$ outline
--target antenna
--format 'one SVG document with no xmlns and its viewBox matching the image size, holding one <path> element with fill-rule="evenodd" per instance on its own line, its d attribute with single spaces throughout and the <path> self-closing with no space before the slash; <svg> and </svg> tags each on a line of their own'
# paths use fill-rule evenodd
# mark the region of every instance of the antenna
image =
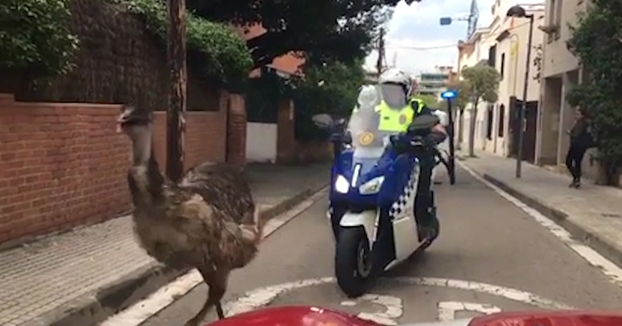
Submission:
<svg viewBox="0 0 622 326">
<path fill-rule="evenodd" d="M 479 12 L 476 0 L 472 0 L 471 3 L 469 15 L 468 19 L 467 38 L 468 39 L 471 37 L 477 28 L 478 20 L 479 16 Z"/>
</svg>

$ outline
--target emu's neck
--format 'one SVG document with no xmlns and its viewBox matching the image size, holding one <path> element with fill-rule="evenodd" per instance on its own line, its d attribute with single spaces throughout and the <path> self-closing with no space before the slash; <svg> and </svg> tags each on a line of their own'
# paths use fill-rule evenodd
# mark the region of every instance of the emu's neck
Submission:
<svg viewBox="0 0 622 326">
<path fill-rule="evenodd" d="M 152 204 L 163 197 L 164 177 L 160 174 L 159 166 L 154 155 L 152 145 L 152 135 L 150 126 L 135 127 L 131 134 L 132 146 L 132 166 L 129 171 L 128 176 L 128 182 L 135 207 L 146 204 Z"/>
</svg>

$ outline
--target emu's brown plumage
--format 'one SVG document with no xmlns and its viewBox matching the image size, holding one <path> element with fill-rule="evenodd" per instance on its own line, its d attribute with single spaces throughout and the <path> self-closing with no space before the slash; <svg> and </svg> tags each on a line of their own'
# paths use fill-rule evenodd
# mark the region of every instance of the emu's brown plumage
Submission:
<svg viewBox="0 0 622 326">
<path fill-rule="evenodd" d="M 151 112 L 129 107 L 119 116 L 119 123 L 132 142 L 133 163 L 128 172 L 128 182 L 134 206 L 133 216 L 135 232 L 142 246 L 150 256 L 167 265 L 177 268 L 197 268 L 209 287 L 208 297 L 202 309 L 191 319 L 187 322 L 185 326 L 195 326 L 199 324 L 212 306 L 216 305 L 219 317 L 223 317 L 220 301 L 225 293 L 229 274 L 234 269 L 243 267 L 255 257 L 262 234 L 263 223 L 259 219 L 249 186 L 239 168 L 223 164 L 203 163 L 190 170 L 178 184 L 171 183 L 162 176 L 152 151 Z"/>
</svg>

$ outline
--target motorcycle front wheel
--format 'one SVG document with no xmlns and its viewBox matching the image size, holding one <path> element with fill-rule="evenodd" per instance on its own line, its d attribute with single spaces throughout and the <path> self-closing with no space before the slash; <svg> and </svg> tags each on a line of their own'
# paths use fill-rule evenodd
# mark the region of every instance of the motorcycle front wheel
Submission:
<svg viewBox="0 0 622 326">
<path fill-rule="evenodd" d="M 340 230 L 336 245 L 335 266 L 335 272 L 338 285 L 348 297 L 357 297 L 362 295 L 366 292 L 368 283 L 372 268 L 370 251 L 368 238 L 363 227 L 348 227 Z"/>
</svg>

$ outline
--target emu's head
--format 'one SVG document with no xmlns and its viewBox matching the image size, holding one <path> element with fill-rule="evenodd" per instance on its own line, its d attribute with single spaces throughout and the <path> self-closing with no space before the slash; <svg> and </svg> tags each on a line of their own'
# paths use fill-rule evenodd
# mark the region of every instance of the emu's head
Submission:
<svg viewBox="0 0 622 326">
<path fill-rule="evenodd" d="M 132 142 L 132 155 L 134 165 L 143 165 L 148 163 L 151 153 L 152 121 L 152 112 L 146 109 L 142 109 L 131 106 L 126 106 L 123 111 L 119 116 L 117 120 L 118 124 L 118 131 L 123 131 L 129 137 Z"/>
</svg>

